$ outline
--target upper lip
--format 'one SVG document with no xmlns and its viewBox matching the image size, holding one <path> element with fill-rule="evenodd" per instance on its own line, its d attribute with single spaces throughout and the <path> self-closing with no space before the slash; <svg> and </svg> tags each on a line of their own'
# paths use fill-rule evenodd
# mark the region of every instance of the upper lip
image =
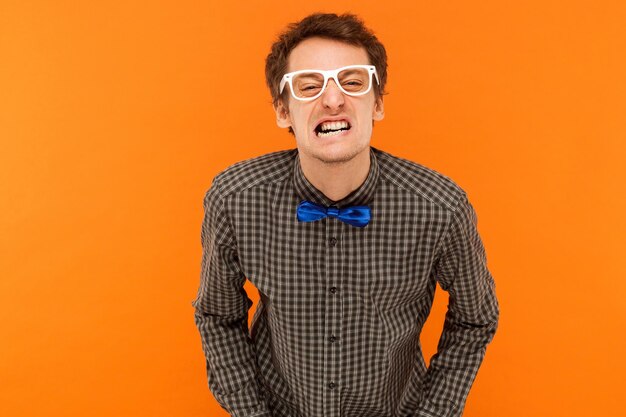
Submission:
<svg viewBox="0 0 626 417">
<path fill-rule="evenodd" d="M 351 119 L 346 116 L 336 116 L 334 117 L 325 117 L 318 120 L 316 122 L 314 125 L 314 130 L 321 124 L 325 122 L 343 121 L 347 121 L 351 128 L 352 124 Z"/>
</svg>

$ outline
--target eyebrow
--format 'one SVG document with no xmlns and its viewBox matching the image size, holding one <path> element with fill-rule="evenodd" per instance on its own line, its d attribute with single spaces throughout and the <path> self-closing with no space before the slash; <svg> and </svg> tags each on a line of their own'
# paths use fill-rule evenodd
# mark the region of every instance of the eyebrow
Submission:
<svg viewBox="0 0 626 417">
<path fill-rule="evenodd" d="M 342 74 L 352 75 L 350 74 L 354 73 L 358 72 L 358 69 L 349 69 L 341 71 Z"/>
</svg>

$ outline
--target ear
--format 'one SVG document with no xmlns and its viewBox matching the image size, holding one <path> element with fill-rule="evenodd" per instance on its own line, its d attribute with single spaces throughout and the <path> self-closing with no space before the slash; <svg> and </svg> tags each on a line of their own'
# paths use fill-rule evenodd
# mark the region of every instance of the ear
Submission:
<svg viewBox="0 0 626 417">
<path fill-rule="evenodd" d="M 384 116 L 384 105 L 382 95 L 377 98 L 376 99 L 372 115 L 372 120 L 377 121 L 383 120 Z"/>
<path fill-rule="evenodd" d="M 288 108 L 284 105 L 282 100 L 279 100 L 277 104 L 273 107 L 276 113 L 276 121 L 278 126 L 282 128 L 287 128 L 292 126 L 291 120 Z"/>
</svg>

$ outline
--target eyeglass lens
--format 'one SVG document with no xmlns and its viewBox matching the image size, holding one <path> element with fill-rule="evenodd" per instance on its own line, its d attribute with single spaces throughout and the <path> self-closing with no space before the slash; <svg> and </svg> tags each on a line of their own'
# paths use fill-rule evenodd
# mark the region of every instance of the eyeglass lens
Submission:
<svg viewBox="0 0 626 417">
<path fill-rule="evenodd" d="M 347 94 L 358 94 L 368 90 L 371 79 L 368 70 L 364 68 L 350 68 L 340 71 L 337 76 L 341 87 Z M 313 97 L 319 94 L 324 85 L 324 75 L 320 72 L 313 71 L 309 72 L 296 74 L 292 79 L 293 91 L 296 96 L 302 98 L 308 98 Z"/>
</svg>

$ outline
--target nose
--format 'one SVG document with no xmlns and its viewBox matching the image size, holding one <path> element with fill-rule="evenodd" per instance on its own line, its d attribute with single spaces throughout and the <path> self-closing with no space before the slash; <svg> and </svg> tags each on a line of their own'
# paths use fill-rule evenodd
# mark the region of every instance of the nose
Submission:
<svg viewBox="0 0 626 417">
<path fill-rule="evenodd" d="M 338 109 L 342 107 L 344 103 L 344 94 L 339 88 L 332 78 L 328 80 L 328 83 L 322 95 L 322 104 L 326 107 L 330 109 Z"/>
</svg>

